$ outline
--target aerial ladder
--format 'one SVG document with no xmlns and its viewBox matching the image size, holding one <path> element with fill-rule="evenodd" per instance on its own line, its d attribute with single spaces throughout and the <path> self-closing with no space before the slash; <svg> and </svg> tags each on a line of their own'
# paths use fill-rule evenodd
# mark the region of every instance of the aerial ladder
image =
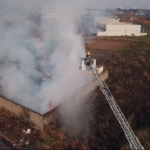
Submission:
<svg viewBox="0 0 150 150">
<path fill-rule="evenodd" d="M 100 89 L 104 95 L 109 105 L 118 121 L 120 125 L 123 130 L 127 140 L 128 140 L 130 148 L 133 150 L 144 150 L 144 147 L 143 147 L 138 139 L 131 128 L 125 117 L 116 101 L 110 91 L 106 84 L 98 72 L 98 70 L 96 68 L 96 59 L 90 57 L 90 54 L 89 51 L 86 58 L 81 58 L 81 63 L 80 68 L 81 70 L 85 70 L 92 71 L 92 73 L 94 76 L 95 80 L 96 80 L 98 85 Z"/>
</svg>

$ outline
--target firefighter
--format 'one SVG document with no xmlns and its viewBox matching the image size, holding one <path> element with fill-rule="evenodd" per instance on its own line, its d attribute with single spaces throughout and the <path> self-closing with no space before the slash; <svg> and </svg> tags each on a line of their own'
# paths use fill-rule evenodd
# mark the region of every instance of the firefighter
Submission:
<svg viewBox="0 0 150 150">
<path fill-rule="evenodd" d="M 87 52 L 86 58 L 88 59 L 91 58 L 90 52 Z"/>
<path fill-rule="evenodd" d="M 85 60 L 85 64 L 89 69 L 91 66 L 92 61 L 91 63 L 91 57 L 90 52 L 87 52 Z"/>
</svg>

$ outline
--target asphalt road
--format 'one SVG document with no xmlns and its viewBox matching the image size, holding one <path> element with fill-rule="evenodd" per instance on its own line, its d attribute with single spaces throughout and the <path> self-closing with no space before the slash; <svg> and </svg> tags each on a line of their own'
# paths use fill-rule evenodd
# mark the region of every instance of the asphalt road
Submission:
<svg viewBox="0 0 150 150">
<path fill-rule="evenodd" d="M 6 140 L 4 138 L 0 137 L 0 150 L 2 149 L 3 150 L 7 149 L 8 150 L 12 150 L 13 148 L 12 144 Z"/>
</svg>

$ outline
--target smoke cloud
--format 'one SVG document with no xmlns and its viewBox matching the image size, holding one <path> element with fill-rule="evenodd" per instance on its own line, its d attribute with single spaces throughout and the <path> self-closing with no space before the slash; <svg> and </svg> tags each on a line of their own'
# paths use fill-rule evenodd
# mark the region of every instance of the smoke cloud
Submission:
<svg viewBox="0 0 150 150">
<path fill-rule="evenodd" d="M 60 16 L 56 19 L 47 20 L 43 17 L 47 15 L 46 8 L 42 13 L 42 15 L 36 12 L 27 14 L 23 21 L 16 21 L 5 19 L 1 27 L 0 42 L 0 76 L 1 94 L 8 99 L 13 101 L 37 112 L 41 114 L 44 114 L 50 110 L 49 104 L 56 106 L 61 103 L 72 95 L 76 93 L 76 91 L 92 80 L 92 76 L 87 73 L 79 70 L 80 58 L 85 57 L 84 43 L 81 37 L 78 35 L 77 20 L 78 17 L 75 12 L 77 10 L 60 3 L 53 3 L 53 10 L 59 13 Z M 48 77 L 49 75 L 49 80 L 42 80 L 44 76 Z M 49 3 L 45 4 L 48 5 Z"/>
</svg>

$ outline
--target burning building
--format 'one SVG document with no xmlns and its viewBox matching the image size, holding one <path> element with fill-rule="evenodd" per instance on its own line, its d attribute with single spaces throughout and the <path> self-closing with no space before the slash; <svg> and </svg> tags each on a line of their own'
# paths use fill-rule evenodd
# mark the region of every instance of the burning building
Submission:
<svg viewBox="0 0 150 150">
<path fill-rule="evenodd" d="M 86 72 L 79 70 L 80 58 L 86 57 L 85 51 L 84 42 L 82 38 L 77 35 L 78 31 L 78 28 L 76 24 L 76 16 L 72 15 L 71 10 L 67 11 L 62 11 L 65 17 L 59 18 L 50 28 L 49 23 L 35 15 L 38 14 L 30 15 L 25 20 L 25 22 L 13 23 L 6 28 L 4 27 L 1 35 L 0 36 L 0 90 L 1 97 L 0 100 L 0 106 L 18 115 L 24 110 L 27 110 L 30 116 L 31 121 L 33 121 L 39 129 L 43 129 L 54 117 L 60 105 L 64 104 L 68 101 L 78 101 L 88 94 L 92 89 L 96 86 L 91 75 Z M 56 37 L 52 35 L 45 35 L 54 26 L 60 37 Z M 107 72 L 103 75 L 106 79 Z M 65 9 L 65 6 L 62 8 Z"/>
<path fill-rule="evenodd" d="M 51 122 L 55 122 L 55 121 L 59 116 L 59 107 L 63 106 L 61 105 L 66 105 L 68 101 L 72 100 L 76 102 L 77 103 L 81 104 L 82 103 L 78 101 L 80 101 L 84 102 L 85 98 L 97 87 L 97 84 L 95 80 L 90 80 L 88 83 L 76 91 L 75 94 L 72 95 L 62 102 L 58 102 L 54 104 L 50 103 L 47 106 L 48 109 L 43 113 L 38 112 L 32 109 L 28 108 L 24 105 L 19 104 L 14 101 L 10 99 L 6 99 L 5 97 L 1 96 L 0 99 L 0 107 L 5 109 L 18 116 L 24 112 L 25 111 L 27 112 L 30 117 L 30 121 L 32 121 L 37 129 L 44 130 L 45 127 Z M 101 67 L 97 67 L 98 70 L 104 80 L 106 80 L 108 77 L 108 72 L 106 69 L 104 72 L 102 65 Z M 32 105 L 37 105 L 33 103 Z"/>
</svg>

